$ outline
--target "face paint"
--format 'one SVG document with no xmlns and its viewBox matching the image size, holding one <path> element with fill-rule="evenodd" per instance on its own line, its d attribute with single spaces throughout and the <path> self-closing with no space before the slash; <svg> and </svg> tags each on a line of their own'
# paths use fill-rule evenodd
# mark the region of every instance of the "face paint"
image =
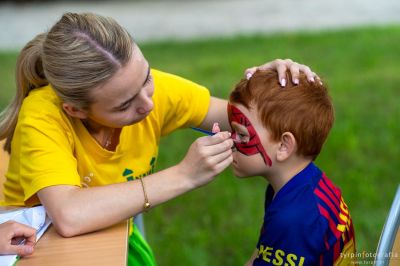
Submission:
<svg viewBox="0 0 400 266">
<path fill-rule="evenodd" d="M 255 129 L 252 125 L 249 120 L 239 109 L 232 105 L 228 103 L 228 115 L 230 123 L 235 122 L 243 126 L 248 130 L 249 134 L 249 140 L 245 143 L 236 140 L 237 138 L 237 134 L 232 128 L 232 138 L 234 142 L 236 149 L 241 153 L 247 156 L 254 155 L 260 153 L 266 165 L 271 166 L 272 162 L 270 158 L 265 151 L 263 147 Z"/>
</svg>

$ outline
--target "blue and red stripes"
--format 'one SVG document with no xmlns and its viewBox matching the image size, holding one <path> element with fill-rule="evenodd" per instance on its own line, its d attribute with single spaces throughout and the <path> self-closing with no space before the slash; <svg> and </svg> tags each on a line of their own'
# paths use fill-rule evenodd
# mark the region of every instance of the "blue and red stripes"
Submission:
<svg viewBox="0 0 400 266">
<path fill-rule="evenodd" d="M 323 172 L 322 176 L 314 190 L 317 200 L 317 204 L 320 214 L 325 218 L 329 228 L 329 232 L 325 240 L 325 245 L 326 249 L 331 251 L 331 254 L 324 254 L 329 257 L 334 261 L 340 257 L 340 253 L 347 242 L 354 238 L 354 230 L 347 206 L 344 201 L 341 195 L 341 191 L 330 181 Z M 327 258 L 322 256 L 321 255 L 320 261 L 322 266 Z"/>
</svg>

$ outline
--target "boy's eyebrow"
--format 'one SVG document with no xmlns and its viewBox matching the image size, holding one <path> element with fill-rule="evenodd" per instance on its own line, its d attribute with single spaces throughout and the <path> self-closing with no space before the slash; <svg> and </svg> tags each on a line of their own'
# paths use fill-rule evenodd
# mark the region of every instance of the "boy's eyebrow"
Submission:
<svg viewBox="0 0 400 266">
<path fill-rule="evenodd" d="M 117 110 L 123 107 L 132 101 L 136 96 L 136 94 L 134 95 L 130 98 L 119 105 L 113 108 L 113 110 Z M 151 71 L 150 65 L 148 65 L 148 68 L 146 77 L 142 85 L 143 86 L 145 85 L 149 78 L 150 74 L 150 69 Z"/>
</svg>

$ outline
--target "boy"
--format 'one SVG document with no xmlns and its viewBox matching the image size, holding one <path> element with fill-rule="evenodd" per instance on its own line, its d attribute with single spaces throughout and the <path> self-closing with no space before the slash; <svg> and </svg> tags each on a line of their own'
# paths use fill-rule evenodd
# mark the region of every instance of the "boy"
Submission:
<svg viewBox="0 0 400 266">
<path fill-rule="evenodd" d="M 266 193 L 264 219 L 256 250 L 247 265 L 348 265 L 352 263 L 349 259 L 355 251 L 355 243 L 354 232 L 351 218 L 340 191 L 313 162 L 319 153 L 334 122 L 334 110 L 326 88 L 318 82 L 310 83 L 302 74 L 297 84 L 289 83 L 284 89 L 279 85 L 276 72 L 270 71 L 258 71 L 248 80 L 244 79 L 237 84 L 230 96 L 230 101 L 228 105 L 229 119 L 232 129 L 232 137 L 235 143 L 236 151 L 233 156 L 233 167 L 235 175 L 239 177 L 263 176 L 269 183 Z"/>
</svg>

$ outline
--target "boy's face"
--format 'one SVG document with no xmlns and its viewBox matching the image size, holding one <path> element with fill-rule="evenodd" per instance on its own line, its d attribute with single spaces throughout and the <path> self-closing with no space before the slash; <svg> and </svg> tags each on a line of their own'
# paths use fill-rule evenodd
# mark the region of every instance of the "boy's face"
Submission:
<svg viewBox="0 0 400 266">
<path fill-rule="evenodd" d="M 259 121 L 255 109 L 249 110 L 241 105 L 236 105 L 228 104 L 228 111 L 229 119 L 232 130 L 232 136 L 237 151 L 233 153 L 233 168 L 236 176 L 243 177 L 261 175 L 265 175 L 266 171 L 272 167 L 272 161 L 270 155 L 273 150 L 273 143 L 269 139 L 269 134 Z"/>
</svg>

